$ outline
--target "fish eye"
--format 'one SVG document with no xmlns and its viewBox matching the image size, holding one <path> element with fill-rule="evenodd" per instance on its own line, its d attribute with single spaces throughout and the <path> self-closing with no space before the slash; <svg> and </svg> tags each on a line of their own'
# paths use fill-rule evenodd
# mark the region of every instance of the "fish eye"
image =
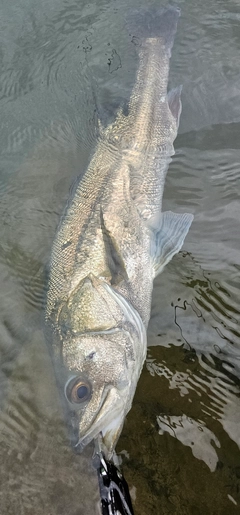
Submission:
<svg viewBox="0 0 240 515">
<path fill-rule="evenodd" d="M 92 393 L 92 389 L 90 383 L 84 378 L 74 378 L 68 382 L 65 389 L 65 393 L 67 398 L 71 403 L 78 404 L 84 403 L 90 399 Z"/>
</svg>

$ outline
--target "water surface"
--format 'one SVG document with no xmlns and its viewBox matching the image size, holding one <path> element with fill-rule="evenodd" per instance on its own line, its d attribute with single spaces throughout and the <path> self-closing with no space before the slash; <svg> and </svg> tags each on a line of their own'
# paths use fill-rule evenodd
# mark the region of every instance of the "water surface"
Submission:
<svg viewBox="0 0 240 515">
<path fill-rule="evenodd" d="M 182 250 L 155 281 L 151 319 L 148 334 L 148 357 L 118 447 L 132 494 L 136 514 L 218 515 L 239 513 L 240 464 L 240 352 L 239 301 L 240 245 L 239 231 L 240 107 L 240 4 L 235 0 L 182 1 L 178 2 L 182 11 L 171 62 L 170 88 L 183 83 L 183 108 L 175 155 L 167 177 L 163 208 L 181 212 L 186 210 L 195 214 L 194 222 Z M 54 234 L 72 184 L 85 169 L 96 142 L 98 116 L 105 125 L 114 118 L 117 108 L 128 101 L 137 66 L 135 49 L 125 27 L 128 1 L 70 1 L 3 0 L 1 6 L 0 27 L 0 107 L 1 111 L 0 252 L 0 501 L 2 514 L 56 514 L 81 515 L 96 514 L 99 488 L 91 464 L 91 447 L 79 457 L 70 448 L 43 328 L 43 310 L 46 287 L 47 267 Z M 146 2 L 134 0 L 130 6 L 140 9 Z"/>
</svg>

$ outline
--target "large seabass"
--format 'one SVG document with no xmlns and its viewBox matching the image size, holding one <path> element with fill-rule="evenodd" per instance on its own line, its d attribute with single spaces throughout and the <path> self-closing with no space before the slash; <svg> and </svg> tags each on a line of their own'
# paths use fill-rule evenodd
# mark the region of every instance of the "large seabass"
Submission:
<svg viewBox="0 0 240 515">
<path fill-rule="evenodd" d="M 166 173 L 170 159 L 174 152 L 173 143 L 177 133 L 181 108 L 180 87 L 167 94 L 169 61 L 178 19 L 180 14 L 178 9 L 171 7 L 162 10 L 146 10 L 140 14 L 132 15 L 129 21 L 130 31 L 135 38 L 139 52 L 139 66 L 126 117 L 120 110 L 115 122 L 103 130 L 87 170 L 70 201 L 58 229 L 52 249 L 46 311 L 46 321 L 51 330 L 53 353 L 57 365 L 59 385 L 65 395 L 78 443 L 82 447 L 94 439 L 101 443 L 107 456 L 111 457 L 123 425 L 126 414 L 130 410 L 138 379 L 146 356 L 146 331 L 150 315 L 153 280 L 175 253 L 180 250 L 193 218 L 191 214 L 162 213 L 162 198 Z"/>
</svg>

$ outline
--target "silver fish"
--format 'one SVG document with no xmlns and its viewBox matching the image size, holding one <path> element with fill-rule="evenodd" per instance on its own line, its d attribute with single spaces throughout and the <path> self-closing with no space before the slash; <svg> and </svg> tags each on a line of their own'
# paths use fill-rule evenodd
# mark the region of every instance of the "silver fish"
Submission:
<svg viewBox="0 0 240 515">
<path fill-rule="evenodd" d="M 78 446 L 83 447 L 92 440 L 102 438 L 101 444 L 107 456 L 112 456 L 126 416 L 131 407 L 137 383 L 145 360 L 147 344 L 146 331 L 150 316 L 153 281 L 156 276 L 180 249 L 193 219 L 191 214 L 162 213 L 161 207 L 165 178 L 169 163 L 174 152 L 173 143 L 177 133 L 181 108 L 180 87 L 167 94 L 169 61 L 178 19 L 180 13 L 178 9 L 170 7 L 162 10 L 146 10 L 130 17 L 130 30 L 139 53 L 139 65 L 135 82 L 129 103 L 127 117 L 120 109 L 114 123 L 101 131 L 97 146 L 86 172 L 69 203 L 56 235 L 52 251 L 47 297 L 46 320 L 52 331 L 54 357 L 60 364 L 59 379 L 72 415 L 72 424 L 77 430 Z"/>
</svg>

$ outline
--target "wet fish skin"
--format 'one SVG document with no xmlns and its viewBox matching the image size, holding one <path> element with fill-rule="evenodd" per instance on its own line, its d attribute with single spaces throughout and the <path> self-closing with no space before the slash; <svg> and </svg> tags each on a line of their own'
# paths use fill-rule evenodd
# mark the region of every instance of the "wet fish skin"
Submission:
<svg viewBox="0 0 240 515">
<path fill-rule="evenodd" d="M 150 316 L 153 279 L 181 247 L 192 220 L 192 214 L 179 215 L 169 212 L 161 213 L 164 182 L 169 162 L 174 151 L 173 142 L 177 134 L 181 105 L 179 88 L 167 94 L 169 60 L 179 13 L 174 7 L 149 14 L 148 27 L 138 20 L 136 35 L 141 37 L 139 45 L 139 68 L 129 104 L 128 117 L 119 111 L 114 123 L 102 131 L 97 147 L 86 172 L 68 206 L 57 232 L 52 251 L 46 310 L 46 321 L 51 326 L 53 335 L 53 349 L 56 359 L 63 363 L 60 382 L 66 393 L 74 378 L 90 388 L 88 398 L 73 405 L 70 398 L 69 405 L 75 412 L 74 420 L 78 431 L 78 444 L 83 447 L 102 432 L 106 452 L 108 456 L 112 455 L 126 415 L 131 406 L 137 383 L 146 355 L 146 330 Z"/>
</svg>

